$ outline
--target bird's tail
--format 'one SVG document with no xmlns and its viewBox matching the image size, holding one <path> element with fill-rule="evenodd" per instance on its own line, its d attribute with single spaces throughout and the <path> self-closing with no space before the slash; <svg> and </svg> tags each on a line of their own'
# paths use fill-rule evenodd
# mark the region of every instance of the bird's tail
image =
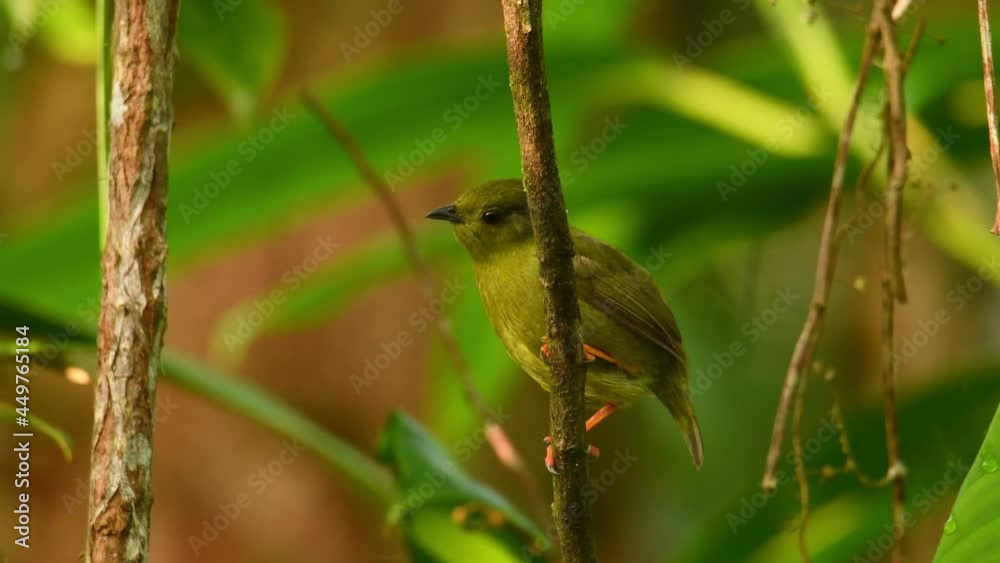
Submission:
<svg viewBox="0 0 1000 563">
<path fill-rule="evenodd" d="M 661 385 L 661 389 L 656 391 L 656 395 L 659 399 L 668 409 L 678 424 L 687 444 L 693 463 L 697 469 L 701 469 L 703 462 L 703 444 L 699 425 L 688 390 L 686 378 L 678 377 L 670 377 L 665 385 Z"/>
</svg>

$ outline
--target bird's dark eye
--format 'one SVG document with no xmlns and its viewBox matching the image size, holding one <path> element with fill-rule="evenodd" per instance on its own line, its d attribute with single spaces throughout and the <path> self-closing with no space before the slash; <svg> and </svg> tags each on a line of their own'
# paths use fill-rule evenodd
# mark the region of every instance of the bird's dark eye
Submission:
<svg viewBox="0 0 1000 563">
<path fill-rule="evenodd" d="M 492 225 L 499 223 L 502 217 L 499 211 L 495 210 L 485 210 L 481 215 L 482 222 Z"/>
</svg>

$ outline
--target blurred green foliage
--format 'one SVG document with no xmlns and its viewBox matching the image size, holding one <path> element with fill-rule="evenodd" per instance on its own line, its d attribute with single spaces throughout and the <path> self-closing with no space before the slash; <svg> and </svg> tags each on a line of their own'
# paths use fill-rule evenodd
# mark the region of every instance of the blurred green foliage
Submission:
<svg viewBox="0 0 1000 563">
<path fill-rule="evenodd" d="M 180 51 L 185 54 L 223 100 L 232 114 L 239 118 L 251 118 L 261 97 L 267 95 L 277 77 L 286 53 L 285 27 L 281 11 L 265 0 L 242 0 L 234 6 L 226 2 L 190 2 L 181 11 L 177 40 Z"/>
</svg>

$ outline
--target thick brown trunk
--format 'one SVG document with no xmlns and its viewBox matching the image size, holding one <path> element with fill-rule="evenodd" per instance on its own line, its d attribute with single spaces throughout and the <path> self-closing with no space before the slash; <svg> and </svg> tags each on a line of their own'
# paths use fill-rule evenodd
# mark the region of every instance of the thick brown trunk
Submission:
<svg viewBox="0 0 1000 563">
<path fill-rule="evenodd" d="M 98 339 L 98 378 L 95 390 L 87 560 L 94 563 L 146 562 L 148 555 L 152 493 L 151 475 L 154 401 L 159 360 L 166 323 L 165 289 L 167 172 L 167 155 L 173 119 L 171 101 L 178 0 L 117 0 L 114 7 L 112 62 L 112 97 L 109 110 L 108 227 L 102 262 L 103 271 L 102 300 Z"/>
</svg>

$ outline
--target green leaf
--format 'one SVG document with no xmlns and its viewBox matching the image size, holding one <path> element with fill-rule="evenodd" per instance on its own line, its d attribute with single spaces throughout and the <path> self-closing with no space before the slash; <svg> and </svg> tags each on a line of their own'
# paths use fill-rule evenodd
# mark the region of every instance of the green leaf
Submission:
<svg viewBox="0 0 1000 563">
<path fill-rule="evenodd" d="M 69 434 L 48 422 L 37 414 L 31 413 L 28 417 L 29 421 L 29 426 L 25 428 L 21 428 L 18 432 L 28 432 L 35 430 L 52 439 L 58 447 L 67 462 L 72 461 L 72 441 Z M 16 406 L 5 402 L 0 402 L 0 421 L 14 423 L 19 416 L 15 410 Z"/>
<path fill-rule="evenodd" d="M 933 563 L 960 563 L 995 560 L 998 548 L 997 541 L 1000 536 L 1000 463 L 1000 406 L 996 413 L 979 451 L 959 492 L 950 516 L 944 526 L 944 532 Z"/>
<path fill-rule="evenodd" d="M 267 94 L 277 76 L 283 62 L 286 45 L 286 31 L 283 14 L 266 0 L 242 0 L 238 3 L 218 0 L 203 0 L 185 3 L 181 6 L 178 33 L 178 44 L 183 57 L 189 58 L 209 83 L 226 102 L 229 109 L 236 117 L 245 118 L 254 111 L 260 98 Z"/>
<path fill-rule="evenodd" d="M 468 449 L 459 444 L 448 452 L 416 421 L 404 413 L 397 411 L 390 415 L 380 439 L 379 458 L 393 468 L 399 484 L 396 500 L 389 512 L 390 521 L 399 524 L 414 555 L 418 560 L 430 562 L 466 562 L 501 563 L 524 561 L 528 554 L 540 553 L 539 546 L 547 546 L 549 542 L 537 525 L 494 490 L 474 480 L 462 470 L 452 456 L 467 456 Z"/>
<path fill-rule="evenodd" d="M 356 484 L 362 490 L 385 502 L 391 495 L 393 485 L 391 477 L 368 456 L 297 411 L 291 406 L 254 385 L 238 378 L 164 350 L 161 355 L 162 379 L 215 403 L 282 436 L 295 440 L 341 475 Z M 34 327 L 65 327 L 73 325 L 72 342 L 85 342 L 91 348 L 95 346 L 94 327 L 86 323 L 61 322 L 0 300 L 0 322 L 12 321 Z M 6 411 L 0 407 L 0 416 Z M 60 328 L 58 334 L 66 334 Z"/>
</svg>

